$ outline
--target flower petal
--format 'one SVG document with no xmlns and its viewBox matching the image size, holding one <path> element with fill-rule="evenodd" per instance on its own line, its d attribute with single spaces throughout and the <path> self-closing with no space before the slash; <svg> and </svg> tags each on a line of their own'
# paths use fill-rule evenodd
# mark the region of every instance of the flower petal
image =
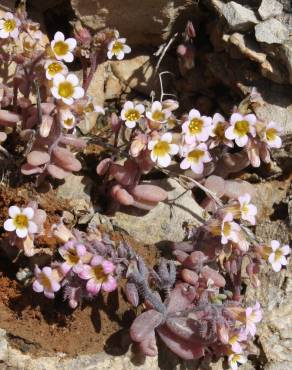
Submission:
<svg viewBox="0 0 292 370">
<path fill-rule="evenodd" d="M 115 269 L 115 265 L 111 262 L 109 261 L 103 261 L 102 264 L 103 269 L 106 274 L 112 273 Z"/>
<path fill-rule="evenodd" d="M 27 236 L 28 232 L 27 228 L 20 228 L 22 229 L 16 228 L 16 235 L 20 238 L 25 238 Z"/>
<path fill-rule="evenodd" d="M 98 294 L 101 288 L 101 283 L 98 283 L 95 279 L 91 279 L 87 281 L 86 287 L 87 291 L 91 294 L 94 295 Z"/>
<path fill-rule="evenodd" d="M 69 49 L 71 51 L 76 47 L 77 43 L 75 39 L 73 38 L 69 38 L 65 41 L 67 45 L 68 43 Z"/>
<path fill-rule="evenodd" d="M 29 220 L 33 218 L 34 216 L 34 212 L 33 208 L 29 207 L 27 207 L 23 209 L 22 212 L 25 216 L 26 215 Z"/>
<path fill-rule="evenodd" d="M 12 207 L 9 207 L 8 213 L 11 218 L 15 218 L 17 215 L 21 213 L 21 211 L 19 207 L 15 206 L 10 206 Z"/>
<path fill-rule="evenodd" d="M 73 86 L 77 86 L 79 82 L 78 78 L 75 74 L 71 73 L 66 77 L 66 81 L 70 82 Z"/>
<path fill-rule="evenodd" d="M 110 276 L 109 275 L 107 281 L 102 284 L 102 289 L 107 292 L 111 292 L 115 290 L 117 287 L 117 283 L 114 277 Z"/>
<path fill-rule="evenodd" d="M 33 290 L 38 293 L 44 292 L 43 291 L 44 289 L 43 284 L 42 286 L 38 280 L 35 280 L 32 285 Z"/>
<path fill-rule="evenodd" d="M 5 221 L 4 224 L 4 229 L 7 231 L 11 232 L 15 230 L 16 228 L 14 224 L 14 223 L 13 219 L 9 219 Z"/>
<path fill-rule="evenodd" d="M 84 89 L 82 87 L 76 86 L 78 87 L 75 87 L 73 96 L 75 99 L 79 99 L 83 97 L 84 95 Z"/>
<path fill-rule="evenodd" d="M 157 159 L 157 163 L 162 167 L 168 167 L 170 165 L 171 161 L 171 157 L 167 154 L 166 155 L 162 157 L 160 155 Z"/>
<path fill-rule="evenodd" d="M 32 221 L 29 221 L 28 228 L 28 232 L 31 234 L 37 233 L 38 229 L 37 225 Z"/>
<path fill-rule="evenodd" d="M 73 62 L 74 58 L 73 54 L 70 52 L 69 51 L 66 55 L 62 56 L 62 60 L 63 58 L 65 62 L 69 63 Z"/>
<path fill-rule="evenodd" d="M 155 101 L 152 103 L 151 110 L 152 113 L 156 111 L 160 111 L 162 110 L 162 106 L 160 102 L 159 101 Z"/>
</svg>

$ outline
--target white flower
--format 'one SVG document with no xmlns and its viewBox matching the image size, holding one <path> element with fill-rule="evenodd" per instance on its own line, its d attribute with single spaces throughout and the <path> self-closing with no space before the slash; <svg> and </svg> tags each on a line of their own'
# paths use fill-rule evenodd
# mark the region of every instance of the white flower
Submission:
<svg viewBox="0 0 292 370">
<path fill-rule="evenodd" d="M 250 334 L 251 336 L 255 336 L 256 332 L 256 324 L 260 322 L 262 319 L 262 311 L 259 302 L 255 302 L 257 303 L 252 307 L 247 307 L 245 313 L 245 322 L 246 326 L 245 331 L 246 335 Z"/>
<path fill-rule="evenodd" d="M 62 127 L 66 129 L 67 130 L 69 130 L 75 127 L 75 117 L 69 109 L 62 109 L 59 111 L 60 115 L 60 120 Z"/>
<path fill-rule="evenodd" d="M 29 207 L 22 209 L 16 206 L 11 206 L 8 211 L 10 218 L 4 222 L 4 230 L 11 232 L 15 231 L 17 236 L 20 238 L 26 238 L 28 234 L 33 234 L 37 232 L 37 225 L 32 221 L 31 221 L 34 216 L 34 210 Z"/>
<path fill-rule="evenodd" d="M 267 126 L 264 132 L 264 140 L 268 145 L 271 148 L 280 148 L 282 144 L 282 140 L 281 139 L 278 135 L 281 131 L 281 127 L 277 123 L 273 122 L 270 122 Z"/>
<path fill-rule="evenodd" d="M 151 140 L 148 144 L 148 149 L 151 150 L 151 159 L 153 162 L 157 162 L 159 166 L 164 167 L 166 167 L 170 165 L 171 161 L 171 155 L 174 155 L 178 153 L 179 149 L 178 145 L 174 144 L 171 144 L 172 140 L 172 134 L 170 133 L 164 133 L 160 139 Z"/>
<path fill-rule="evenodd" d="M 162 104 L 158 101 L 154 101 L 151 106 L 151 110 L 146 112 L 146 117 L 150 120 L 156 122 L 162 123 L 166 122 L 171 115 L 171 111 L 167 110 L 168 109 L 163 109 Z"/>
<path fill-rule="evenodd" d="M 74 58 L 72 52 L 75 48 L 77 44 L 76 40 L 73 38 L 69 38 L 65 40 L 65 36 L 62 32 L 58 31 L 54 36 L 54 40 L 52 41 L 51 42 L 51 48 L 57 60 L 63 60 L 66 62 L 72 62 Z"/>
<path fill-rule="evenodd" d="M 180 164 L 180 168 L 185 169 L 191 168 L 192 171 L 197 174 L 201 174 L 203 172 L 204 168 L 204 163 L 210 162 L 211 161 L 211 157 L 208 151 L 206 144 L 202 143 L 196 146 L 190 147 L 187 146 L 183 151 L 185 157 L 181 163 Z"/>
<path fill-rule="evenodd" d="M 222 222 L 221 229 L 221 243 L 223 244 L 227 244 L 229 240 L 230 241 L 237 242 L 239 237 L 238 236 L 239 230 L 240 232 L 240 227 L 237 223 L 233 222 L 233 217 L 232 213 L 227 213 L 224 218 Z"/>
<path fill-rule="evenodd" d="M 201 116 L 200 112 L 196 109 L 192 109 L 189 113 L 187 121 L 183 123 L 182 127 L 182 131 L 185 135 L 185 140 L 187 144 L 192 144 L 198 141 L 203 141 L 203 142 L 207 141 L 211 133 L 212 128 L 211 124 L 213 118 L 205 116 Z"/>
<path fill-rule="evenodd" d="M 255 126 L 257 119 L 254 114 L 248 114 L 244 116 L 238 113 L 233 113 L 230 119 L 231 126 L 226 129 L 225 133 L 225 137 L 230 140 L 235 140 L 236 144 L 240 147 L 242 147 L 246 145 L 248 141 L 248 134 L 251 134 L 254 138 L 256 134 Z"/>
<path fill-rule="evenodd" d="M 55 76 L 55 75 L 60 74 L 66 75 L 68 73 L 68 69 L 65 64 L 60 61 L 53 60 L 49 60 L 45 63 L 46 77 L 48 80 L 52 80 Z"/>
<path fill-rule="evenodd" d="M 63 102 L 68 105 L 72 105 L 74 101 L 74 99 L 78 99 L 83 97 L 84 95 L 84 89 L 78 85 L 79 82 L 77 76 L 73 74 L 69 74 L 66 78 L 63 74 L 58 74 L 54 77 L 53 82 L 53 86 L 51 89 L 51 91 L 54 97 L 58 99 L 62 99 Z"/>
<path fill-rule="evenodd" d="M 137 121 L 139 121 L 143 114 L 145 110 L 144 106 L 142 104 L 138 104 L 134 105 L 134 103 L 130 101 L 126 101 L 123 108 L 121 112 L 121 119 L 125 121 L 125 125 L 129 128 L 134 128 L 136 125 Z"/>
<path fill-rule="evenodd" d="M 10 37 L 14 38 L 14 39 L 18 37 L 19 33 L 20 20 L 18 18 L 14 17 L 12 13 L 8 12 L 4 15 L 4 19 L 0 19 L 0 38 L 4 39 Z"/>
<path fill-rule="evenodd" d="M 290 249 L 288 245 L 283 245 L 281 248 L 279 241 L 275 240 L 272 240 L 270 244 L 271 250 L 268 260 L 272 266 L 272 267 L 275 272 L 279 272 L 283 266 L 287 265 L 287 260 L 286 256 L 290 253 Z"/>
<path fill-rule="evenodd" d="M 232 370 L 237 370 L 238 368 L 238 363 L 243 364 L 247 362 L 247 358 L 241 354 L 237 354 L 233 353 L 228 357 L 228 361 L 229 365 Z"/>
<path fill-rule="evenodd" d="M 109 43 L 108 48 L 107 56 L 110 60 L 114 55 L 118 60 L 122 60 L 123 59 L 125 54 L 127 54 L 131 52 L 131 48 L 127 45 L 125 44 L 126 42 L 126 38 L 119 38 L 119 34 L 117 30 L 115 33 L 115 39 Z"/>
<path fill-rule="evenodd" d="M 244 220 L 249 221 L 253 226 L 256 223 L 255 216 L 257 213 L 257 207 L 249 202 L 252 200 L 250 194 L 246 193 L 238 198 L 239 204 L 240 204 L 240 208 L 241 218 Z"/>
</svg>

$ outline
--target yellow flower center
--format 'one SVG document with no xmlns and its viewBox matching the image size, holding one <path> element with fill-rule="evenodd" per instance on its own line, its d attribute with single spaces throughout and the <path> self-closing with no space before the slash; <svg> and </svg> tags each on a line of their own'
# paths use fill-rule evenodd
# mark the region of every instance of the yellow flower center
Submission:
<svg viewBox="0 0 292 370">
<path fill-rule="evenodd" d="M 240 355 L 234 354 L 232 359 L 232 363 L 236 363 L 239 362 L 240 358 L 241 358 Z"/>
<path fill-rule="evenodd" d="M 61 64 L 57 62 L 54 62 L 50 64 L 47 69 L 48 69 L 49 74 L 52 76 L 56 75 L 58 73 L 62 72 L 62 68 L 63 69 Z"/>
<path fill-rule="evenodd" d="M 44 290 L 52 290 L 52 286 L 50 280 L 46 275 L 42 274 L 40 280 L 41 285 L 46 289 Z"/>
<path fill-rule="evenodd" d="M 225 137 L 225 130 L 224 123 L 222 122 L 218 122 L 216 126 L 213 131 L 216 136 L 220 139 L 223 140 Z"/>
<path fill-rule="evenodd" d="M 196 162 L 194 163 L 198 163 L 200 160 L 204 155 L 204 151 L 198 149 L 194 149 L 196 150 L 193 150 L 188 153 L 188 157 L 189 161 Z"/>
<path fill-rule="evenodd" d="M 70 265 L 75 265 L 79 262 L 80 258 L 77 254 L 76 251 L 76 250 L 72 249 L 68 251 L 68 254 L 66 254 L 65 259 L 68 263 Z"/>
<path fill-rule="evenodd" d="M 57 41 L 54 46 L 53 49 L 56 55 L 61 56 L 63 56 L 67 54 L 69 50 L 69 48 L 68 44 L 63 41 Z"/>
<path fill-rule="evenodd" d="M 268 129 L 267 129 L 266 133 L 266 137 L 268 141 L 272 141 L 275 140 L 275 139 L 277 135 L 277 130 L 274 128 L 270 128 Z"/>
<path fill-rule="evenodd" d="M 102 283 L 103 281 L 107 280 L 107 275 L 105 274 L 103 269 L 102 266 L 98 265 L 98 266 L 93 267 L 94 276 L 96 280 Z"/>
<path fill-rule="evenodd" d="M 248 133 L 249 129 L 249 122 L 245 120 L 240 120 L 242 121 L 238 121 L 235 123 L 234 130 L 237 135 L 241 137 L 245 136 Z"/>
<path fill-rule="evenodd" d="M 12 32 L 16 27 L 16 21 L 13 19 L 8 19 L 10 20 L 6 20 L 4 23 L 4 30 L 7 32 Z"/>
<path fill-rule="evenodd" d="M 243 214 L 247 214 L 249 211 L 248 203 L 244 202 L 241 207 L 241 211 Z"/>
<path fill-rule="evenodd" d="M 229 344 L 231 345 L 235 344 L 238 340 L 239 339 L 238 335 L 236 335 L 232 336 L 229 340 Z"/>
<path fill-rule="evenodd" d="M 170 149 L 170 146 L 168 142 L 166 141 L 160 141 L 154 146 L 153 150 L 154 154 L 158 157 L 162 157 L 169 153 Z"/>
<path fill-rule="evenodd" d="M 126 119 L 129 121 L 136 121 L 140 119 L 140 113 L 135 109 L 129 109 L 125 114 Z"/>
<path fill-rule="evenodd" d="M 231 224 L 228 222 L 224 222 L 223 229 L 223 233 L 226 237 L 227 236 L 230 234 L 231 230 Z"/>
<path fill-rule="evenodd" d="M 64 125 L 68 127 L 72 127 L 74 122 L 73 123 L 73 118 L 68 118 L 64 120 L 63 123 Z"/>
<path fill-rule="evenodd" d="M 195 135 L 201 132 L 202 130 L 203 125 L 203 121 L 199 119 L 195 118 L 191 120 L 189 126 L 189 130 L 192 135 Z"/>
<path fill-rule="evenodd" d="M 278 248 L 275 252 L 275 259 L 276 261 L 280 260 L 283 255 L 282 251 L 279 249 Z"/>
<path fill-rule="evenodd" d="M 92 113 L 94 110 L 94 105 L 91 103 L 87 104 L 88 105 L 84 108 L 84 112 L 87 113 Z"/>
<path fill-rule="evenodd" d="M 159 121 L 157 122 L 165 120 L 165 116 L 164 112 L 160 111 L 156 111 L 152 113 L 152 120 L 155 121 Z"/>
<path fill-rule="evenodd" d="M 28 217 L 26 215 L 22 214 L 18 214 L 14 219 L 14 224 L 18 229 L 27 228 L 29 223 Z"/>
<path fill-rule="evenodd" d="M 74 92 L 74 89 L 71 83 L 67 81 L 64 81 L 59 84 L 58 92 L 60 96 L 64 98 L 68 98 L 72 96 Z"/>
<path fill-rule="evenodd" d="M 123 51 L 123 43 L 122 43 L 118 41 L 117 41 L 113 44 L 112 51 L 115 54 L 117 54 Z"/>
</svg>

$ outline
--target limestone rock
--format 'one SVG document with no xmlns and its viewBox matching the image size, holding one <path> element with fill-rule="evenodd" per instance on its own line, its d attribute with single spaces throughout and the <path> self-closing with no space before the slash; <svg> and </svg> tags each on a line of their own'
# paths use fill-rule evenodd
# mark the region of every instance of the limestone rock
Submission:
<svg viewBox="0 0 292 370">
<path fill-rule="evenodd" d="M 269 18 L 274 17 L 281 14 L 283 10 L 283 5 L 279 2 L 276 0 L 262 0 L 261 4 L 258 10 L 259 13 L 262 19 L 265 20 Z"/>
<path fill-rule="evenodd" d="M 267 20 L 255 26 L 255 36 L 257 41 L 269 44 L 281 44 L 289 38 L 289 32 L 288 28 L 279 21 L 276 19 L 272 18 L 272 19 Z"/>
<path fill-rule="evenodd" d="M 224 5 L 222 9 L 223 16 L 224 16 L 227 22 L 229 27 L 234 31 L 245 31 L 251 29 L 254 25 L 258 23 L 258 21 L 255 14 L 252 10 L 248 9 L 241 5 L 233 1 L 231 1 Z"/>
<path fill-rule="evenodd" d="M 77 17 L 87 26 L 95 30 L 99 30 L 108 27 L 115 28 L 119 31 L 121 36 L 127 38 L 129 45 L 158 45 L 168 39 L 170 35 L 174 32 L 173 28 L 174 24 L 178 29 L 182 29 L 189 17 L 190 12 L 194 11 L 195 7 L 193 0 L 179 0 L 175 1 L 165 0 L 155 0 L 141 1 L 137 4 L 137 0 L 129 0 L 117 2 L 116 0 L 71 0 L 72 7 Z"/>
<path fill-rule="evenodd" d="M 286 43 L 285 43 L 281 46 L 282 50 L 282 59 L 285 64 L 288 71 L 289 77 L 289 83 L 292 84 L 292 40 Z"/>
<path fill-rule="evenodd" d="M 190 190 L 186 191 L 178 182 L 172 179 L 157 181 L 152 181 L 151 184 L 160 186 L 168 192 L 168 203 L 160 203 L 153 209 L 146 214 L 132 208 L 127 213 L 119 211 L 112 220 L 112 224 L 123 229 L 136 239 L 142 241 L 147 244 L 151 244 L 163 241 L 182 241 L 185 236 L 185 231 L 183 226 L 186 224 L 198 224 L 203 216 L 203 211 L 193 198 Z"/>
<path fill-rule="evenodd" d="M 257 43 L 250 39 L 249 39 L 247 35 L 245 35 L 238 33 L 234 33 L 229 37 L 229 41 L 230 43 L 238 48 L 240 52 L 251 60 L 255 61 L 261 64 L 265 62 L 266 58 L 266 54 L 262 53 Z"/>
</svg>

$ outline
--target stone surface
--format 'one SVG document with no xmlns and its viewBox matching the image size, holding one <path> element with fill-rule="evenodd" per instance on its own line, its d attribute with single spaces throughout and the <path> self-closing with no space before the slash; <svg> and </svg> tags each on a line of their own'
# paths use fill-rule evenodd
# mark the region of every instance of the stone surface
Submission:
<svg viewBox="0 0 292 370">
<path fill-rule="evenodd" d="M 246 35 L 244 35 L 239 33 L 235 33 L 228 37 L 228 42 L 237 47 L 240 52 L 245 56 L 251 60 L 255 61 L 261 64 L 265 62 L 267 57 L 265 53 L 261 52 L 261 50 L 258 44 Z"/>
<path fill-rule="evenodd" d="M 258 10 L 258 12 L 263 20 L 265 20 L 271 17 L 274 17 L 281 14 L 283 10 L 283 5 L 279 2 L 276 0 L 262 0 L 261 4 Z"/>
<path fill-rule="evenodd" d="M 234 31 L 245 31 L 251 29 L 254 25 L 258 23 L 255 13 L 251 10 L 233 1 L 226 3 L 222 8 L 222 13 L 225 18 L 227 22 L 229 27 Z"/>
<path fill-rule="evenodd" d="M 289 83 L 292 84 L 292 38 L 289 42 L 285 43 L 281 46 L 282 55 L 282 59 L 285 64 L 288 71 L 289 77 Z"/>
<path fill-rule="evenodd" d="M 279 21 L 273 18 L 265 21 L 255 26 L 255 36 L 257 41 L 269 44 L 281 44 L 289 38 L 289 32 L 288 28 Z"/>
<path fill-rule="evenodd" d="M 168 192 L 168 202 L 160 203 L 153 209 L 147 213 L 143 213 L 136 209 L 131 208 L 128 213 L 118 211 L 112 219 L 112 224 L 125 230 L 136 239 L 148 244 L 156 243 L 166 241 L 182 241 L 186 235 L 183 226 L 187 224 L 196 224 L 203 218 L 203 211 L 193 198 L 190 190 L 186 191 L 178 182 L 172 179 L 157 181 L 152 181 L 151 184 L 160 186 Z"/>
<path fill-rule="evenodd" d="M 127 38 L 130 45 L 158 45 L 167 40 L 172 33 L 178 28 L 184 27 L 186 21 L 189 17 L 190 12 L 194 11 L 195 5 L 192 0 L 178 0 L 174 1 L 166 0 L 151 0 L 139 2 L 139 6 L 137 6 L 137 0 L 127 0 L 117 3 L 117 0 L 71 0 L 72 7 L 77 17 L 87 26 L 95 30 L 99 30 L 108 27 L 116 28 L 122 36 Z"/>
</svg>

